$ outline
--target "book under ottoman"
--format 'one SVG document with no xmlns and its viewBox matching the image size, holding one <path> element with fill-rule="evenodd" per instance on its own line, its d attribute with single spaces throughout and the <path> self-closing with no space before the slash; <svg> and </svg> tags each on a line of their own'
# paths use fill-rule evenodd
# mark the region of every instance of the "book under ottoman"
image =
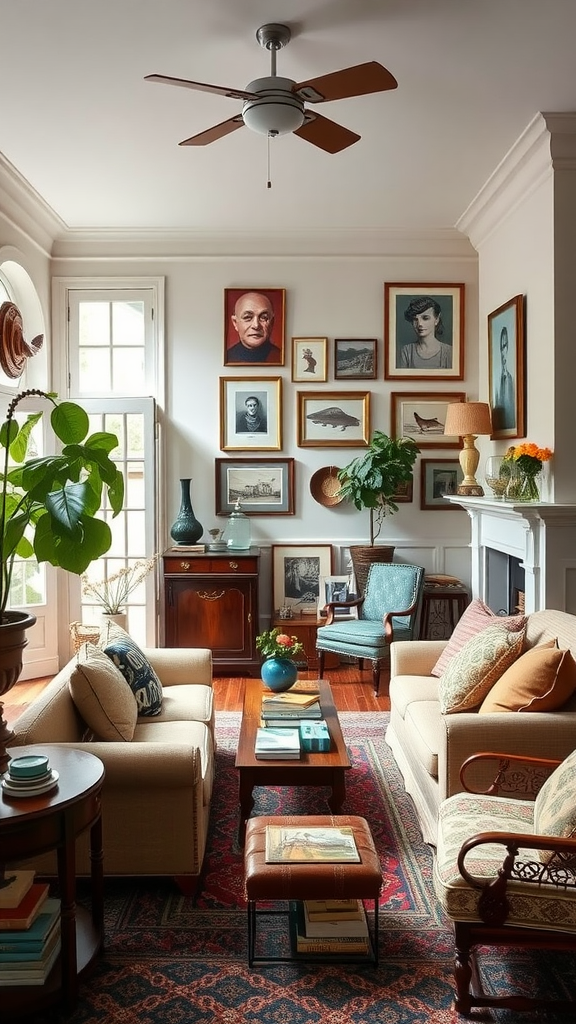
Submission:
<svg viewBox="0 0 576 1024">
<path fill-rule="evenodd" d="M 247 897 L 248 933 L 248 963 L 284 962 L 309 958 L 326 962 L 369 960 L 375 967 L 378 962 L 378 904 L 382 881 L 381 866 L 367 821 L 363 817 L 342 815 L 327 816 L 260 816 L 251 818 L 247 821 L 244 854 L 245 888 Z M 373 926 L 368 945 L 368 956 L 342 955 L 336 953 L 316 954 L 299 954 L 288 956 L 256 955 L 256 930 L 258 917 L 276 914 L 290 915 L 286 909 L 269 909 L 257 910 L 257 903 L 284 902 L 290 904 L 307 900 L 350 900 L 373 901 Z M 329 830 L 340 829 L 352 834 L 359 857 L 358 862 L 350 861 L 319 860 L 267 862 L 267 843 L 268 825 L 274 829 Z"/>
</svg>

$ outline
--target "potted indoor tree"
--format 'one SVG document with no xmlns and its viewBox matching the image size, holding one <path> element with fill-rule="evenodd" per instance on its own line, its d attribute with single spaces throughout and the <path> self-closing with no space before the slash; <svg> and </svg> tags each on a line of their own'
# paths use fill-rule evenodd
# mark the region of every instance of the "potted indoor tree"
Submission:
<svg viewBox="0 0 576 1024">
<path fill-rule="evenodd" d="M 22 669 L 22 652 L 26 644 L 25 630 L 34 624 L 36 618 L 26 612 L 8 609 L 9 593 L 15 558 L 35 557 L 38 562 L 48 562 L 78 575 L 84 573 L 89 564 L 110 549 L 112 538 L 110 527 L 99 515 L 104 491 L 114 517 L 123 506 L 124 477 L 109 454 L 119 443 L 115 434 L 103 432 L 89 434 L 89 417 L 82 407 L 72 402 L 57 402 L 56 395 L 35 389 L 19 392 L 9 403 L 5 419 L 0 428 L 0 452 L 3 448 L 0 476 L 0 697 L 14 685 Z M 50 418 L 52 429 L 62 445 L 60 453 L 39 457 L 30 453 L 32 430 L 45 413 L 34 412 L 20 425 L 15 414 L 20 402 L 32 396 L 47 400 L 52 406 Z M 4 723 L 0 706 L 0 761 Z"/>
<path fill-rule="evenodd" d="M 370 546 L 352 545 L 350 551 L 359 594 L 364 594 L 370 564 L 375 561 L 391 562 L 395 547 L 388 545 L 376 545 L 375 542 L 379 535 L 386 517 L 399 511 L 395 498 L 403 484 L 410 482 L 419 448 L 411 438 L 392 439 L 381 431 L 375 431 L 370 443 L 363 453 L 338 472 L 338 478 L 341 483 L 339 496 L 352 502 L 358 510 L 369 509 Z"/>
</svg>

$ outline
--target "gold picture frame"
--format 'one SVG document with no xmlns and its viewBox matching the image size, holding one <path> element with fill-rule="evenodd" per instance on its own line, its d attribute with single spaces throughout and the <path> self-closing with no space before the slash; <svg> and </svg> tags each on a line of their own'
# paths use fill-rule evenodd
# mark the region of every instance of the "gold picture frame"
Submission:
<svg viewBox="0 0 576 1024">
<path fill-rule="evenodd" d="M 465 285 L 448 283 L 425 284 L 413 283 L 386 283 L 384 299 L 384 338 L 385 346 L 384 379 L 411 380 L 462 380 L 464 376 Z M 427 357 L 426 348 L 434 348 L 434 353 Z"/>
<path fill-rule="evenodd" d="M 220 447 L 222 451 L 277 451 L 282 449 L 282 394 L 280 377 L 220 377 Z"/>
<path fill-rule="evenodd" d="M 446 392 L 442 393 L 420 392 L 391 392 L 391 435 L 394 439 L 408 437 L 415 441 L 420 449 L 439 448 L 463 448 L 462 437 L 443 434 L 447 405 L 453 402 L 466 402 L 466 392 Z"/>
<path fill-rule="evenodd" d="M 291 378 L 292 382 L 305 383 L 327 382 L 327 337 L 292 337 L 292 355 Z"/>
<path fill-rule="evenodd" d="M 370 392 L 351 391 L 311 392 L 297 392 L 297 443 L 299 447 L 367 447 L 370 439 Z"/>
</svg>

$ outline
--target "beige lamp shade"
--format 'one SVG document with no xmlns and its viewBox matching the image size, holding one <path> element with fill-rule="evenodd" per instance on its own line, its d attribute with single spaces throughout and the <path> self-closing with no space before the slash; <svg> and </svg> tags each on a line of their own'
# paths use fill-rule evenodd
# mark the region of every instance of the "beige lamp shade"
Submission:
<svg viewBox="0 0 576 1024">
<path fill-rule="evenodd" d="M 485 494 L 482 487 L 477 481 L 475 475 L 479 460 L 479 453 L 474 444 L 476 436 L 483 434 L 491 434 L 492 428 L 490 407 L 488 403 L 476 402 L 457 402 L 448 404 L 444 430 L 445 435 L 454 435 L 462 437 L 464 446 L 459 455 L 459 459 L 464 477 L 462 482 L 457 489 L 457 494 L 481 497 Z"/>
</svg>

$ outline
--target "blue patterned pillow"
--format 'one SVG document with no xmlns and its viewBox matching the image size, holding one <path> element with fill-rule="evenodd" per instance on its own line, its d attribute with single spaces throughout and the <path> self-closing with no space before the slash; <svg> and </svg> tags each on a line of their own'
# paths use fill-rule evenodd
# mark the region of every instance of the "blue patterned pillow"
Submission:
<svg viewBox="0 0 576 1024">
<path fill-rule="evenodd" d="M 122 630 L 114 630 L 114 635 L 109 639 L 104 648 L 104 652 L 118 668 L 128 683 L 136 698 L 139 716 L 151 717 L 160 714 L 162 706 L 162 685 L 156 673 L 142 651 L 132 638 Z"/>
</svg>

